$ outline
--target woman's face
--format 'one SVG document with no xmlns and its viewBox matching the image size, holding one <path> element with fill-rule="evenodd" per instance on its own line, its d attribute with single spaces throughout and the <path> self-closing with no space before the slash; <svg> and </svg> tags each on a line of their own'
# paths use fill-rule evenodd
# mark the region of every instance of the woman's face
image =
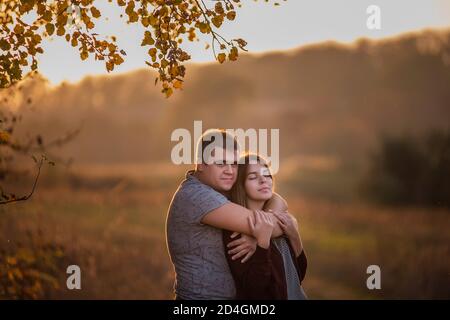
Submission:
<svg viewBox="0 0 450 320">
<path fill-rule="evenodd" d="M 248 198 L 255 201 L 266 201 L 272 197 L 272 192 L 273 182 L 269 169 L 265 165 L 259 164 L 249 164 L 247 168 L 246 176 L 245 181 L 245 191 Z"/>
</svg>

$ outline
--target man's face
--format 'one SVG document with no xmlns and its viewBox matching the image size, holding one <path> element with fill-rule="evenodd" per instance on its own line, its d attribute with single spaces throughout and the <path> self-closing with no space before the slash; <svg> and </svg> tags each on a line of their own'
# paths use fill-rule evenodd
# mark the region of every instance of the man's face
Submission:
<svg viewBox="0 0 450 320">
<path fill-rule="evenodd" d="M 202 172 L 203 182 L 220 192 L 225 192 L 230 190 L 236 181 L 237 177 L 237 171 L 238 167 L 237 162 L 237 152 L 233 150 L 227 150 L 217 147 L 212 150 L 211 155 L 205 155 L 205 164 L 199 164 L 198 170 Z"/>
</svg>

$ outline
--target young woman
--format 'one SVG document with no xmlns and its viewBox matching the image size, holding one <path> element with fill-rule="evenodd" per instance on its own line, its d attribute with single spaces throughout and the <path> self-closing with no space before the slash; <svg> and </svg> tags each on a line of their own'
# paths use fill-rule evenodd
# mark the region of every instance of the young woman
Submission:
<svg viewBox="0 0 450 320">
<path fill-rule="evenodd" d="M 273 226 L 270 218 L 262 211 L 268 204 L 269 200 L 281 202 L 287 210 L 287 206 L 281 197 L 273 197 L 273 178 L 266 162 L 262 157 L 252 154 L 246 154 L 238 169 L 237 181 L 231 191 L 231 200 L 236 203 L 254 211 L 254 216 L 249 218 L 250 228 L 268 236 L 259 237 L 256 251 L 250 259 L 243 263 L 238 259 L 232 259 L 232 252 L 229 251 L 228 244 L 235 240 L 236 233 L 224 230 L 223 237 L 226 255 L 236 286 L 237 299 L 275 299 L 301 300 L 307 298 L 301 286 L 306 273 L 307 261 L 298 230 L 298 225 L 294 217 L 287 213 L 273 213 L 276 217 L 281 228 L 284 232 L 283 236 L 271 240 L 270 236 Z"/>
</svg>

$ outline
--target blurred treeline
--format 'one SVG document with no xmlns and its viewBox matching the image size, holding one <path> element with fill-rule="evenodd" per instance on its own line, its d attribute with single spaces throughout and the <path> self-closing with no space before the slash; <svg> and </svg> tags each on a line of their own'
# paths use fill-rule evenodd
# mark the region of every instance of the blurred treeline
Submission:
<svg viewBox="0 0 450 320">
<path fill-rule="evenodd" d="M 178 128 L 186 128 L 193 132 L 193 120 L 203 120 L 203 130 L 211 127 L 234 128 L 280 128 L 280 180 L 305 195 L 342 201 L 363 197 L 388 203 L 399 203 L 447 205 L 448 185 L 444 182 L 448 175 L 445 141 L 449 130 L 450 106 L 450 31 L 428 30 L 379 41 L 360 40 L 351 46 L 330 42 L 305 47 L 292 51 L 243 56 L 239 61 L 224 66 L 216 64 L 190 65 L 184 90 L 167 101 L 153 84 L 154 74 L 145 70 L 105 77 L 88 77 L 76 84 L 64 83 L 53 88 L 41 77 L 23 83 L 10 99 L 10 105 L 22 118 L 16 129 L 16 136 L 28 137 L 38 134 L 43 144 L 64 133 L 80 129 L 80 134 L 72 142 L 54 147 L 50 153 L 77 165 L 88 167 L 142 165 L 159 163 L 170 165 L 170 152 L 175 143 L 170 141 L 171 132 Z M 432 140 L 422 143 L 412 141 L 404 143 L 386 138 L 406 136 Z M 380 156 L 373 158 L 367 157 L 381 145 Z M 375 177 L 370 183 L 363 181 L 370 170 Z M 78 177 L 72 177 L 71 183 L 84 184 Z M 92 184 L 97 185 L 102 183 L 98 176 Z M 56 178 L 50 183 L 61 183 L 62 179 Z"/>
<path fill-rule="evenodd" d="M 441 206 L 450 207 L 450 132 L 435 130 L 420 138 L 415 138 L 411 136 L 391 137 L 383 137 L 378 151 L 371 156 L 371 166 L 362 184 L 362 191 L 368 198 L 380 203 L 398 205 Z"/>
</svg>

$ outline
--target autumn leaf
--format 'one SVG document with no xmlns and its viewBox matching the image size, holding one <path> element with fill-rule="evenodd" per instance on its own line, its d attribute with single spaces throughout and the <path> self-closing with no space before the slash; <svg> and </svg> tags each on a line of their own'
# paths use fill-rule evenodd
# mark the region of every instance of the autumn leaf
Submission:
<svg viewBox="0 0 450 320">
<path fill-rule="evenodd" d="M 179 80 L 175 80 L 173 84 L 174 88 L 179 89 L 183 88 L 182 87 L 182 85 L 183 83 Z"/>
<path fill-rule="evenodd" d="M 171 88 L 166 88 L 162 90 L 163 92 L 164 94 L 165 92 L 166 98 L 169 98 L 173 93 L 173 89 Z"/>
<path fill-rule="evenodd" d="M 237 60 L 238 55 L 238 51 L 236 47 L 232 47 L 232 49 L 231 49 L 229 54 L 228 57 L 230 61 L 234 61 Z"/>
<path fill-rule="evenodd" d="M 218 54 L 217 58 L 218 60 L 221 64 L 225 61 L 226 57 L 225 53 L 222 53 Z"/>
<path fill-rule="evenodd" d="M 118 54 L 115 54 L 114 57 L 114 63 L 117 65 L 119 65 L 123 63 L 124 61 L 122 57 Z"/>
<path fill-rule="evenodd" d="M 46 30 L 49 36 L 50 36 L 54 33 L 52 32 L 55 32 L 55 25 L 51 23 L 47 23 L 45 26 L 45 30 Z"/>
<path fill-rule="evenodd" d="M 198 29 L 199 27 L 200 32 L 204 33 L 208 33 L 210 32 L 210 28 L 208 24 L 203 22 L 198 24 Z"/>
<path fill-rule="evenodd" d="M 4 39 L 0 39 L 0 49 L 1 49 L 5 51 L 9 50 L 11 47 L 10 43 L 6 40 Z"/>
<path fill-rule="evenodd" d="M 215 27 L 219 28 L 222 24 L 223 20 L 223 17 L 221 16 L 214 16 L 216 17 L 212 18 L 211 22 L 213 23 Z"/>
<path fill-rule="evenodd" d="M 114 69 L 114 65 L 113 61 L 107 61 L 105 65 L 108 72 L 113 71 Z"/>
<path fill-rule="evenodd" d="M 153 58 L 151 59 L 156 58 L 157 49 L 156 48 L 152 48 L 148 50 L 148 54 Z"/>
<path fill-rule="evenodd" d="M 219 14 L 223 14 L 224 12 L 224 10 L 221 2 L 216 2 L 215 7 L 215 12 Z"/>
<path fill-rule="evenodd" d="M 83 60 L 83 61 L 87 59 L 88 57 L 88 52 L 86 51 L 82 51 L 80 54 L 81 60 Z"/>
<path fill-rule="evenodd" d="M 64 27 L 58 27 L 57 31 L 57 35 L 59 36 L 63 36 L 65 33 L 65 31 Z"/>
<path fill-rule="evenodd" d="M 234 11 L 229 11 L 226 15 L 226 16 L 228 20 L 232 21 L 234 20 L 236 16 L 236 12 Z"/>
<path fill-rule="evenodd" d="M 150 31 L 145 31 L 144 35 L 144 39 L 142 41 L 141 46 L 149 45 L 153 45 L 155 42 Z"/>
<path fill-rule="evenodd" d="M 101 15 L 100 11 L 95 7 L 91 7 L 90 9 L 91 13 L 94 18 L 99 18 Z"/>
<path fill-rule="evenodd" d="M 16 26 L 14 28 L 14 33 L 19 34 L 20 34 L 24 33 L 25 29 L 24 28 L 21 24 L 16 24 Z"/>
<path fill-rule="evenodd" d="M 9 140 L 10 136 L 8 132 L 4 131 L 0 131 L 0 143 L 7 143 Z"/>
</svg>

